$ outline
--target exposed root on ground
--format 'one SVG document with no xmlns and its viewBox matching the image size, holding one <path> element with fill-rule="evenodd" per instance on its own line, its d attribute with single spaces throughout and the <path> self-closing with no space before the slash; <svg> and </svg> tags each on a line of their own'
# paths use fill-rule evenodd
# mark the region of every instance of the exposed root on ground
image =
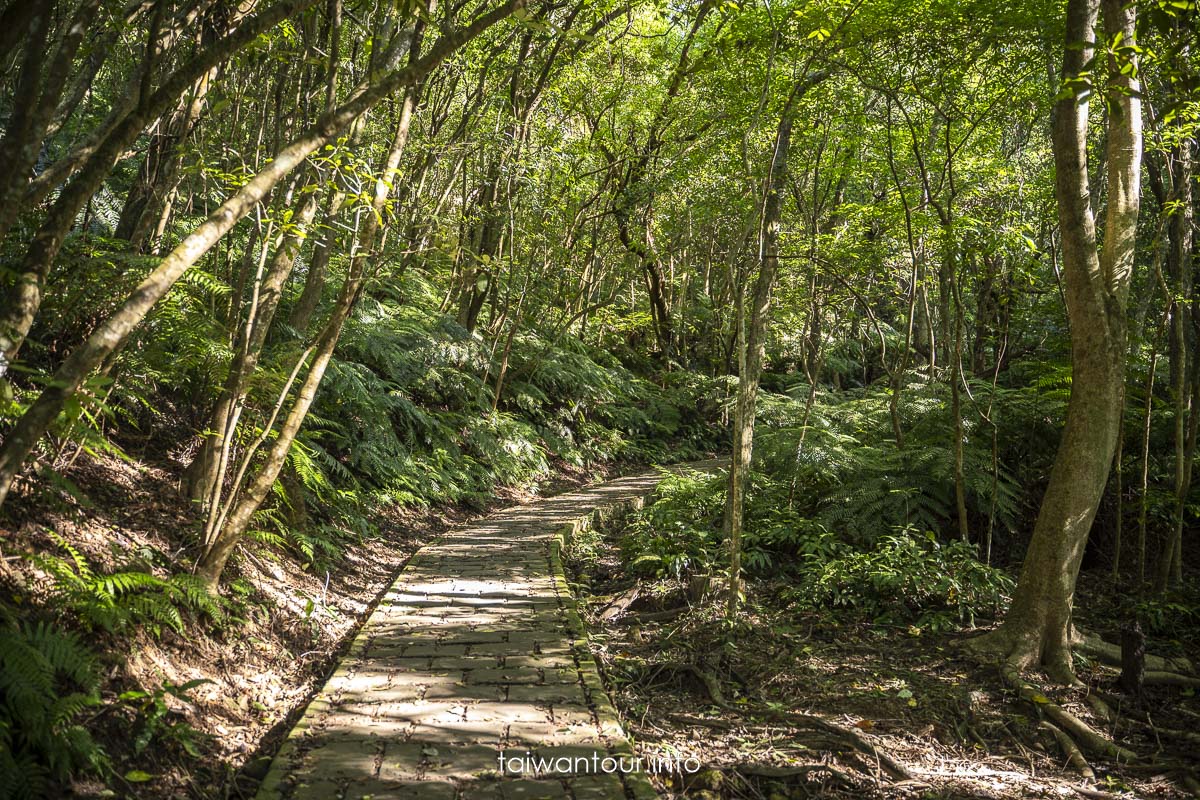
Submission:
<svg viewBox="0 0 1200 800">
<path fill-rule="evenodd" d="M 1052 701 L 1033 684 L 1023 679 L 1016 667 L 1009 663 L 1001 666 L 1001 675 L 1004 683 L 1018 693 L 1021 698 L 1035 707 L 1051 721 L 1058 731 L 1056 738 L 1062 735 L 1078 742 L 1076 749 L 1122 762 L 1136 761 L 1138 757 L 1135 753 L 1110 741 L 1085 722 Z M 1070 758 L 1073 753 L 1064 745 L 1065 754 Z"/>
<path fill-rule="evenodd" d="M 808 779 L 815 772 L 823 773 L 836 784 L 847 789 L 854 789 L 857 784 L 850 776 L 828 764 L 811 764 L 799 766 L 780 766 L 768 764 L 745 763 L 736 765 L 732 769 L 741 775 L 758 778 L 775 779 L 792 779 L 803 778 Z"/>
<path fill-rule="evenodd" d="M 768 719 L 795 727 L 819 731 L 830 735 L 839 743 L 872 759 L 894 780 L 913 780 L 912 774 L 901 764 L 867 740 L 859 731 L 836 723 L 816 715 L 793 712 L 784 712 L 756 706 L 735 706 L 727 702 L 718 679 L 708 671 L 693 663 L 673 661 L 656 665 L 656 673 L 664 671 L 689 674 L 695 677 L 704 688 L 712 704 L 730 713 Z"/>
<path fill-rule="evenodd" d="M 1019 674 L 1034 667 L 1040 667 L 1054 682 L 1076 687 L 1083 685 L 1074 672 L 1069 646 L 1042 647 L 1036 639 L 1026 632 L 1014 630 L 1003 626 L 994 630 L 963 642 L 961 646 L 981 661 L 997 660 Z"/>
<path fill-rule="evenodd" d="M 1143 678 L 1143 683 L 1147 685 L 1165 685 L 1189 687 L 1200 687 L 1200 678 L 1184 675 L 1176 672 L 1160 671 L 1157 670 L 1153 671 L 1145 671 Z"/>
<path fill-rule="evenodd" d="M 1091 779 L 1095 777 L 1095 772 L 1088 763 L 1077 745 L 1062 729 L 1050 722 L 1042 720 L 1041 726 L 1050 731 L 1068 759 L 1068 763 L 1086 779 Z"/>
<path fill-rule="evenodd" d="M 1096 635 L 1077 631 L 1077 636 L 1073 644 L 1082 653 L 1114 666 L 1122 666 L 1120 646 L 1106 641 Z M 1196 674 L 1196 667 L 1187 658 L 1167 658 L 1146 653 L 1145 660 L 1147 680 L 1151 674 L 1164 673 L 1173 673 L 1180 677 Z M 1195 684 L 1179 684 L 1182 685 L 1200 685 L 1200 680 Z"/>
</svg>

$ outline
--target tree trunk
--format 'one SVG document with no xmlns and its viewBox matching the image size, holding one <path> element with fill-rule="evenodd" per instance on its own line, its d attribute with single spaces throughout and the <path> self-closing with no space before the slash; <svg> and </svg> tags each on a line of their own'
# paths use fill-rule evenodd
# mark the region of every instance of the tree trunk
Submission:
<svg viewBox="0 0 1200 800">
<path fill-rule="evenodd" d="M 1134 58 L 1135 8 L 1123 8 L 1120 0 L 1102 0 L 1108 39 L 1121 34 L 1119 57 L 1109 58 L 1109 113 L 1107 137 L 1108 196 L 1103 251 L 1098 250 L 1087 175 L 1088 87 L 1080 78 L 1092 57 L 1099 0 L 1068 0 L 1063 76 L 1067 89 L 1055 106 L 1052 138 L 1056 167 L 1056 195 L 1062 241 L 1064 290 L 1071 331 L 1073 378 L 1065 428 L 1011 607 L 1001 628 L 976 640 L 978 649 L 1000 653 L 1012 667 L 1022 670 L 1040 665 L 1055 679 L 1075 683 L 1071 656 L 1073 594 L 1083 552 L 1111 467 L 1123 403 L 1126 344 L 1125 311 L 1134 261 L 1135 233 L 1140 200 L 1141 114 L 1136 69 L 1121 69 Z"/>
<path fill-rule="evenodd" d="M 307 415 L 345 324 L 374 265 L 376 244 L 382 227 L 382 219 L 392 187 L 397 184 L 396 175 L 410 135 L 412 116 L 419 91 L 417 84 L 408 84 L 393 140 L 374 186 L 371 213 L 367 214 L 362 232 L 339 297 L 317 340 L 313 363 L 291 409 L 258 472 L 244 491 L 240 491 L 240 478 L 254 453 L 244 456 L 242 468 L 229 493 L 228 503 L 220 515 L 212 515 L 207 529 L 209 546 L 197 564 L 197 573 L 211 593 L 217 593 L 219 581 L 229 557 L 244 533 L 253 515 L 264 501 L 286 461 L 287 454 Z M 412 55 L 414 63 L 423 28 L 419 21 L 413 35 Z"/>
<path fill-rule="evenodd" d="M 70 74 L 76 53 L 99 7 L 99 0 L 84 0 L 67 22 L 56 47 L 48 53 L 48 35 L 53 15 L 53 3 L 46 3 L 35 18 L 33 32 L 26 45 L 26 55 L 17 83 L 11 116 L 0 144 L 0 241 L 6 236 L 22 209 L 19 200 L 26 187 Z M 38 3 L 29 3 L 31 10 L 40 8 Z"/>
<path fill-rule="evenodd" d="M 206 430 L 211 431 L 189 471 L 197 478 L 191 483 L 189 496 L 207 508 L 214 504 L 211 499 L 220 476 L 249 388 L 249 380 L 256 370 L 281 298 L 283 288 L 288 279 L 319 204 L 319 197 L 315 183 L 304 190 L 305 196 L 291 223 L 295 227 L 280 239 L 268 269 L 252 290 L 253 299 L 223 388 Z"/>
<path fill-rule="evenodd" d="M 1189 418 L 1197 412 L 1191 404 L 1193 377 L 1196 367 L 1193 361 L 1195 338 L 1192 315 L 1193 278 L 1192 249 L 1193 207 L 1192 189 L 1193 173 L 1190 142 L 1185 142 L 1167 156 L 1173 163 L 1174 184 L 1168 196 L 1175 202 L 1171 210 L 1163 210 L 1171 216 L 1166 226 L 1168 245 L 1166 253 L 1167 271 L 1171 281 L 1171 296 L 1169 338 L 1169 368 L 1174 415 L 1173 422 L 1173 439 L 1175 460 L 1173 525 L 1163 543 L 1154 582 L 1155 592 L 1162 593 L 1168 588 L 1174 575 L 1180 572 L 1175 561 L 1180 550 L 1188 495 L 1191 487 L 1191 454 L 1188 439 Z"/>
<path fill-rule="evenodd" d="M 196 58 L 180 67 L 152 94 L 143 97 L 114 120 L 103 136 L 88 152 L 71 181 L 64 187 L 34 236 L 22 261 L 15 271 L 15 285 L 0 308 L 0 367 L 15 358 L 40 309 L 44 287 L 51 268 L 78 214 L 101 187 L 122 154 L 153 119 L 163 113 L 204 75 L 279 22 L 314 4 L 318 0 L 281 0 L 212 46 L 202 49 Z M 146 85 L 155 60 L 149 54 L 144 61 L 142 83 Z"/>
<path fill-rule="evenodd" d="M 147 236 L 156 220 L 161 218 L 170 197 L 180 182 L 183 156 L 181 150 L 199 120 L 211 81 L 215 74 L 215 67 L 197 82 L 190 98 L 182 99 L 162 133 L 155 136 L 139 171 L 138 179 L 130 190 L 114 233 L 116 237 L 129 241 L 132 250 L 143 251 Z"/>
<path fill-rule="evenodd" d="M 796 103 L 806 91 L 825 78 L 826 73 L 813 73 L 795 85 L 782 112 L 778 126 L 768 175 L 759 236 L 759 269 L 747 320 L 740 304 L 738 318 L 740 344 L 739 353 L 739 379 L 732 429 L 733 437 L 726 506 L 723 525 L 730 552 L 728 591 L 726 601 L 727 616 L 732 620 L 737 615 L 742 591 L 741 568 L 742 535 L 746 493 L 753 453 L 757 396 L 764 358 L 771 299 L 779 264 L 778 240 L 782 206 L 782 193 L 787 181 L 791 135 Z"/>
<path fill-rule="evenodd" d="M 284 176 L 363 113 L 398 89 L 416 83 L 441 62 L 496 23 L 508 17 L 525 0 L 507 0 L 502 5 L 482 14 L 465 27 L 444 34 L 427 55 L 408 67 L 391 72 L 374 85 L 359 87 L 345 104 L 320 118 L 316 124 L 284 149 L 175 248 L 106 321 L 64 361 L 45 390 L 20 418 L 0 448 L 0 502 L 1 506 L 28 453 L 90 373 L 119 345 L 180 277 L 265 196 Z"/>
</svg>

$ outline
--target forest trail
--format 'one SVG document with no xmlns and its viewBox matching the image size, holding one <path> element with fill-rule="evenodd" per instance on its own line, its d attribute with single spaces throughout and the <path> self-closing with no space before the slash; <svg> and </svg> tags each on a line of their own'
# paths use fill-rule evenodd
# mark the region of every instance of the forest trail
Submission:
<svg viewBox="0 0 1200 800">
<path fill-rule="evenodd" d="M 336 671 L 317 694 L 275 758 L 259 792 L 259 800 L 345 798 L 453 800 L 457 798 L 590 798 L 654 797 L 650 783 L 640 774 L 605 774 L 603 759 L 633 755 L 584 640 L 585 634 L 558 555 L 564 538 L 600 517 L 639 506 L 663 477 L 657 472 L 618 479 L 499 512 L 478 523 L 453 531 L 415 554 L 362 627 Z M 534 775 L 535 765 L 522 759 L 570 759 L 571 770 Z M 686 465 L 692 468 L 715 468 L 721 461 Z"/>
</svg>

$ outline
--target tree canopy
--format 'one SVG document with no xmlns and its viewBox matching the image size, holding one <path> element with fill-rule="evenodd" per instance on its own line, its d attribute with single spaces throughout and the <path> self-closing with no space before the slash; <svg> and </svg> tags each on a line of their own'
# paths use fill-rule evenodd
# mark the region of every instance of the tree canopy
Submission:
<svg viewBox="0 0 1200 800">
<path fill-rule="evenodd" d="M 1096 684 L 1080 654 L 1112 661 L 1134 628 L 1167 656 L 1194 647 L 1200 597 L 1194 575 L 1200 385 L 1199 225 L 1200 11 L 1195 0 L 946 1 L 942 0 L 237 0 L 0 0 L 0 515 L 5 560 L 0 568 L 0 796 L 49 796 L 85 774 L 130 793 L 143 749 L 198 758 L 192 739 L 168 745 L 153 704 L 191 703 L 185 680 L 147 687 L 145 670 L 100 675 L 125 641 L 220 636 L 284 614 L 256 580 L 285 564 L 315 581 L 353 569 L 348 555 L 420 512 L 436 517 L 488 507 L 497 493 L 721 454 L 731 460 L 719 477 L 672 478 L 614 546 L 628 576 L 684 589 L 731 648 L 765 606 L 797 614 L 838 613 L 935 632 L 976 631 L 969 657 L 999 660 L 1004 683 L 1043 712 L 1066 758 L 1127 758 L 1108 718 L 1071 724 L 1032 680 Z M 107 746 L 96 709 L 133 690 L 140 745 Z M 1158 679 L 1194 688 L 1186 668 L 1150 655 Z"/>
</svg>

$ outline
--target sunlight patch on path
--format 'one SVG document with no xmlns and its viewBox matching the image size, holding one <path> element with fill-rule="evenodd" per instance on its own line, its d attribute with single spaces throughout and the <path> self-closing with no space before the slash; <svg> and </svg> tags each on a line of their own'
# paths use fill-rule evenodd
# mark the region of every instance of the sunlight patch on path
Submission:
<svg viewBox="0 0 1200 800">
<path fill-rule="evenodd" d="M 416 553 L 362 628 L 338 668 L 311 703 L 274 760 L 257 796 L 261 800 L 463 800 L 651 798 L 655 795 L 645 775 L 611 768 L 622 758 L 629 765 L 633 753 L 585 643 L 583 630 L 559 560 L 561 536 L 588 524 L 594 515 L 639 505 L 662 478 L 654 473 L 625 478 L 500 512 L 475 525 L 454 531 Z M 714 468 L 718 462 L 705 462 L 692 468 Z"/>
</svg>

